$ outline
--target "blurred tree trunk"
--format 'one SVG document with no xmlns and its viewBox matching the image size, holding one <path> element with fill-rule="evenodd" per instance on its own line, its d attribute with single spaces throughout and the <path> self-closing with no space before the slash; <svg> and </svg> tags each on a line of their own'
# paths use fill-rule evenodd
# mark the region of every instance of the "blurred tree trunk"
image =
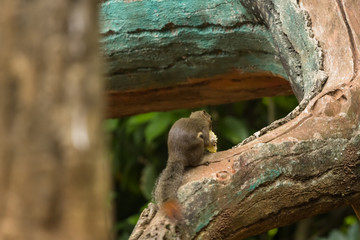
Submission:
<svg viewBox="0 0 360 240">
<path fill-rule="evenodd" d="M 103 108 L 102 87 L 98 57 L 97 18 L 97 1 L 72 1 L 68 0 L 56 1 L 39 0 L 35 1 L 13 0 L 3 0 L 0 9 L 0 174 L 0 239 L 32 239 L 36 240 L 47 239 L 108 239 L 108 215 L 106 211 L 106 199 L 108 188 L 108 167 L 104 157 L 101 127 Z"/>
</svg>

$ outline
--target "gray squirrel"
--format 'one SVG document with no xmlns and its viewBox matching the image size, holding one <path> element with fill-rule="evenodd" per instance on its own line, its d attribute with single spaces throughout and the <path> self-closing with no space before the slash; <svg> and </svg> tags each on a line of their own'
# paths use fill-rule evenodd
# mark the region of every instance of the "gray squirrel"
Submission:
<svg viewBox="0 0 360 240">
<path fill-rule="evenodd" d="M 153 193 L 153 197 L 158 208 L 162 212 L 171 219 L 180 220 L 182 217 L 181 207 L 177 198 L 177 192 L 182 183 L 185 167 L 190 166 L 196 166 L 200 164 L 206 149 L 211 152 L 216 152 L 216 136 L 212 131 L 212 120 L 210 115 L 205 111 L 197 111 L 192 113 L 189 118 L 182 118 L 176 121 L 171 128 L 168 135 L 168 159 L 166 167 L 160 175 L 158 179 Z"/>
</svg>

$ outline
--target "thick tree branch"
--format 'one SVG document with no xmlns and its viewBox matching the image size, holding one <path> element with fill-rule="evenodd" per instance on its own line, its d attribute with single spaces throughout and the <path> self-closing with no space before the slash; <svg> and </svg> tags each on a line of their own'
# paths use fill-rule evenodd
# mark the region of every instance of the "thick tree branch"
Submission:
<svg viewBox="0 0 360 240">
<path fill-rule="evenodd" d="M 109 117 L 118 117 L 142 112 L 208 105 L 212 105 L 256 98 L 263 96 L 286 95 L 291 93 L 287 75 L 288 70 L 284 69 L 270 30 L 264 24 L 259 17 L 253 15 L 240 2 L 224 0 L 200 1 L 187 0 L 181 2 L 148 0 L 144 2 L 140 1 L 113 1 L 109 0 L 101 5 L 102 42 L 104 55 L 107 60 L 108 109 L 107 113 Z"/>
</svg>

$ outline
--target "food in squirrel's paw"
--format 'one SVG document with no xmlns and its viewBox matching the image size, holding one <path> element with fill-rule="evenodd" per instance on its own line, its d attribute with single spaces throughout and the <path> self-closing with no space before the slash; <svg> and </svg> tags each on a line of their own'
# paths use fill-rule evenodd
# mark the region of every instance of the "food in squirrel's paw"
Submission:
<svg viewBox="0 0 360 240">
<path fill-rule="evenodd" d="M 209 146 L 206 148 L 209 152 L 213 153 L 217 152 L 217 137 L 213 131 L 211 129 L 209 133 L 210 146 Z"/>
</svg>

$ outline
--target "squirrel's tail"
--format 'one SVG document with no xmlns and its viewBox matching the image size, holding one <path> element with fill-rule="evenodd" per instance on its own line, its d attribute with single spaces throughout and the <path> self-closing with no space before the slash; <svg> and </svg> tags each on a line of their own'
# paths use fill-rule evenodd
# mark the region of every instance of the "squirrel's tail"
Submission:
<svg viewBox="0 0 360 240">
<path fill-rule="evenodd" d="M 183 216 L 181 206 L 178 201 L 174 199 L 171 199 L 165 202 L 164 202 L 160 208 L 169 219 L 179 221 L 183 220 L 184 217 Z"/>
</svg>

